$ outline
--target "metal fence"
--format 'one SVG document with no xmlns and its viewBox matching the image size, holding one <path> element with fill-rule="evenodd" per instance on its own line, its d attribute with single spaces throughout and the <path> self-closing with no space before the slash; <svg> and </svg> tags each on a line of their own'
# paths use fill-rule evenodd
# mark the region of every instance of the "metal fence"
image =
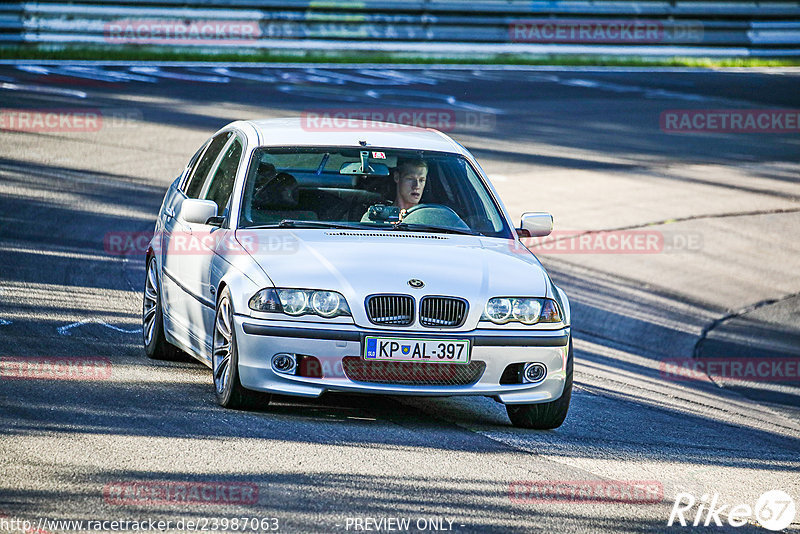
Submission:
<svg viewBox="0 0 800 534">
<path fill-rule="evenodd" d="M 75 3 L 54 2 L 0 3 L 0 45 L 29 44 L 68 46 L 149 46 L 266 49 L 368 50 L 459 53 L 482 52 L 535 53 L 612 52 L 689 53 L 719 55 L 800 55 L 800 2 L 705 1 L 539 0 L 411 0 L 309 1 L 206 0 L 181 3 L 174 0 L 119 0 Z"/>
</svg>

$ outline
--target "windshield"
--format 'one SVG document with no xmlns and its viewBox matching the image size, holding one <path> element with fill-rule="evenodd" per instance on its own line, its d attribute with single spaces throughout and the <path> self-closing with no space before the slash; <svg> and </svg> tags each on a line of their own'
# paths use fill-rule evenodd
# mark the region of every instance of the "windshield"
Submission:
<svg viewBox="0 0 800 534">
<path fill-rule="evenodd" d="M 499 209 L 475 171 L 461 155 L 447 153 L 373 148 L 353 149 L 315 147 L 295 149 L 275 148 L 259 148 L 254 151 L 246 181 L 239 223 L 239 227 L 273 226 L 316 227 L 335 226 L 412 231 L 442 231 L 508 238 L 512 235 Z"/>
</svg>

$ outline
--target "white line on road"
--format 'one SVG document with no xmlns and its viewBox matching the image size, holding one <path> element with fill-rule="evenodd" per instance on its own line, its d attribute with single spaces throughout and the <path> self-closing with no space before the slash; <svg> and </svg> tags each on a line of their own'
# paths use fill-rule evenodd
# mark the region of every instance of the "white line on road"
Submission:
<svg viewBox="0 0 800 534">
<path fill-rule="evenodd" d="M 37 65 L 19 65 L 16 69 L 38 75 L 48 75 L 53 74 L 113 83 L 135 81 L 153 83 L 158 82 L 156 78 L 116 71 L 109 71 L 97 66 L 73 65 L 57 66 L 54 68 L 48 68 Z"/>
<path fill-rule="evenodd" d="M 376 75 L 372 73 L 360 76 L 316 68 L 308 68 L 304 71 L 313 76 L 318 76 L 335 79 L 347 82 L 373 86 L 382 85 L 395 86 L 399 84 L 399 79 L 387 79 L 380 75 Z M 358 72 L 361 73 L 367 73 L 366 69 Z"/>
<path fill-rule="evenodd" d="M 79 321 L 66 325 L 57 328 L 58 334 L 67 336 L 71 334 L 70 330 L 88 324 L 97 324 L 125 334 L 135 334 L 141 332 L 141 328 L 131 330 L 127 330 L 107 323 L 102 321 L 90 320 Z"/>
<path fill-rule="evenodd" d="M 63 73 L 70 76 L 84 77 L 101 81 L 116 82 L 124 82 L 135 81 L 149 83 L 157 83 L 157 79 L 152 77 L 117 71 L 111 71 L 96 67 L 74 66 L 68 66 L 55 73 Z"/>
<path fill-rule="evenodd" d="M 578 87 L 583 87 L 620 93 L 633 93 L 640 92 L 647 98 L 655 98 L 678 99 L 696 101 L 702 101 L 709 99 L 703 96 L 685 93 L 681 93 L 659 89 L 655 89 L 631 85 L 625 85 L 613 83 L 592 80 L 578 79 L 569 79 L 558 82 L 564 85 Z"/>
<path fill-rule="evenodd" d="M 423 76 L 419 73 L 406 74 L 395 70 L 363 69 L 357 71 L 361 74 L 371 76 L 381 76 L 397 80 L 397 84 L 410 85 L 417 84 L 436 85 L 440 82 L 437 79 L 429 77 Z"/>
<path fill-rule="evenodd" d="M 273 83 L 279 81 L 275 76 L 263 75 L 234 71 L 225 67 L 217 67 L 210 70 L 219 75 L 227 77 L 261 82 L 268 83 Z M 198 68 L 197 71 L 202 71 L 207 70 Z"/>
<path fill-rule="evenodd" d="M 83 99 L 87 97 L 86 92 L 75 90 L 24 84 L 10 83 L 0 83 L 0 89 L 46 94 L 56 94 L 66 96 L 71 96 Z"/>
<path fill-rule="evenodd" d="M 385 104 L 395 104 L 404 105 L 413 104 L 416 106 L 424 106 L 429 102 L 447 105 L 451 107 L 458 108 L 481 113 L 487 113 L 497 115 L 501 115 L 506 112 L 501 109 L 478 105 L 458 100 L 455 96 L 427 91 L 422 91 L 406 89 L 371 89 L 364 92 L 364 95 L 375 100 L 380 100 Z"/>
<path fill-rule="evenodd" d="M 231 79 L 226 76 L 196 75 L 162 71 L 157 67 L 133 67 L 129 70 L 135 73 L 164 78 L 185 81 L 190 81 L 210 83 L 228 83 Z"/>
</svg>

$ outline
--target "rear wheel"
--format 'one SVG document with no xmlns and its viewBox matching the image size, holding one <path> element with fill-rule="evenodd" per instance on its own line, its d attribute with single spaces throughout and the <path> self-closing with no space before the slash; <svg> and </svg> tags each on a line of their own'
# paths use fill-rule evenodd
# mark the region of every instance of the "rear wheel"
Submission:
<svg viewBox="0 0 800 534">
<path fill-rule="evenodd" d="M 562 395 L 554 401 L 544 403 L 532 404 L 506 405 L 507 414 L 513 425 L 517 427 L 524 428 L 544 430 L 558 428 L 564 421 L 568 413 L 573 383 L 573 355 L 572 340 L 570 336 L 566 369 L 566 379 Z"/>
<path fill-rule="evenodd" d="M 147 263 L 146 276 L 143 300 L 142 319 L 143 341 L 145 352 L 149 358 L 159 360 L 174 360 L 180 358 L 181 351 L 167 341 L 164 332 L 164 325 L 157 271 L 157 266 L 155 257 L 150 256 Z"/>
<path fill-rule="evenodd" d="M 234 409 L 262 406 L 266 406 L 271 398 L 269 394 L 248 390 L 241 385 L 238 369 L 238 353 L 233 318 L 233 310 L 229 290 L 225 287 L 218 301 L 214 325 L 212 364 L 212 370 L 216 396 L 218 402 L 221 406 Z"/>
</svg>

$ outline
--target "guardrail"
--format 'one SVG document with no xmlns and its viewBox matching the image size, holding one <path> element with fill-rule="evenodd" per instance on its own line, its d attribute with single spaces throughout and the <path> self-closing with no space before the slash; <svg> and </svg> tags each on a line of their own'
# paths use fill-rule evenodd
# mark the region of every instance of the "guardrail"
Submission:
<svg viewBox="0 0 800 534">
<path fill-rule="evenodd" d="M 264 1 L 250 0 L 205 0 L 182 4 L 173 0 L 117 0 L 85 3 L 41 2 L 0 4 L 0 44 L 40 44 L 74 46 L 179 46 L 213 48 L 354 50 L 469 52 L 557 53 L 649 50 L 653 53 L 673 53 L 680 50 L 709 55 L 800 55 L 800 2 L 779 1 L 767 2 L 678 0 L 674 1 L 488 0 L 469 2 L 461 0 L 365 0 L 350 2 L 307 0 Z"/>
</svg>

